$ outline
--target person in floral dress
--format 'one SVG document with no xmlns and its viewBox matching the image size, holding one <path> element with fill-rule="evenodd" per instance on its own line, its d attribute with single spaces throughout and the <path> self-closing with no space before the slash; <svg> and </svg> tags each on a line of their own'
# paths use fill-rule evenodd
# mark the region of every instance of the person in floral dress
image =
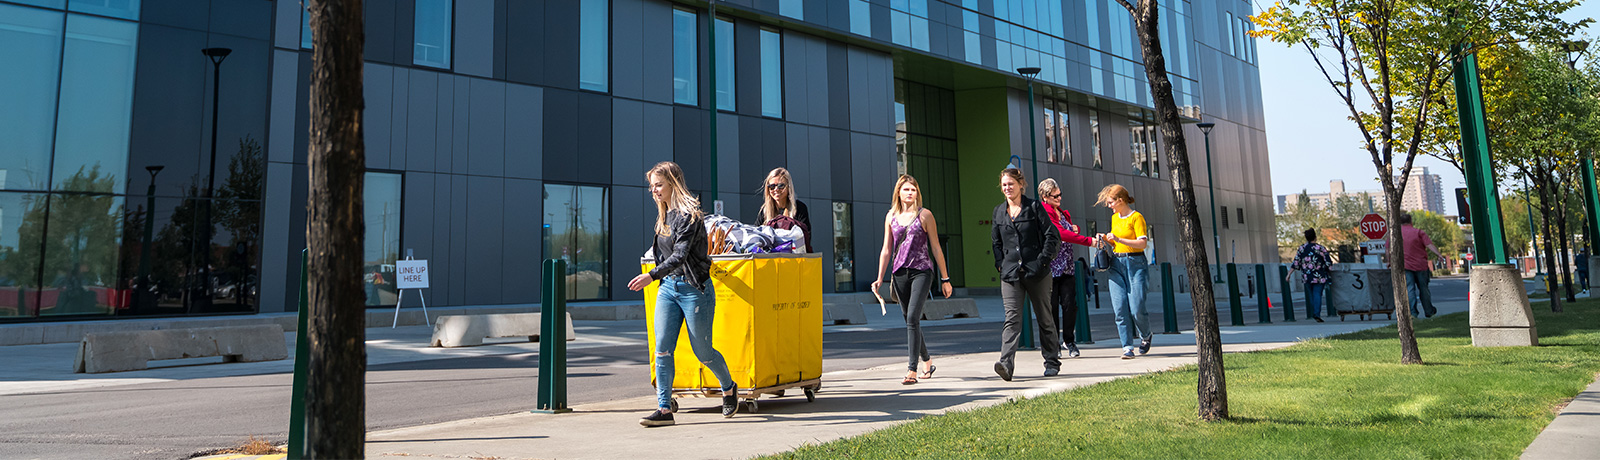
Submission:
<svg viewBox="0 0 1600 460">
<path fill-rule="evenodd" d="M 1291 268 L 1301 271 L 1306 289 L 1310 315 L 1316 322 L 1323 322 L 1321 315 L 1321 308 L 1324 297 L 1325 288 L 1329 282 L 1329 272 L 1332 262 L 1329 252 L 1324 246 L 1316 243 L 1317 233 L 1315 229 L 1308 229 L 1303 233 L 1307 242 L 1300 246 L 1291 264 Z"/>
</svg>

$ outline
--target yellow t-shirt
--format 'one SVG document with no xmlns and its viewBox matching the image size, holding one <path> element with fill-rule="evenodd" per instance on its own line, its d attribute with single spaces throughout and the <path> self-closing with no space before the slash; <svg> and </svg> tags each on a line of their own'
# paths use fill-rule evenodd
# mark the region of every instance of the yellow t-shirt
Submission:
<svg viewBox="0 0 1600 460">
<path fill-rule="evenodd" d="M 1113 213 L 1111 233 L 1118 238 L 1131 240 L 1146 236 L 1146 224 L 1142 214 L 1134 210 L 1126 217 Z M 1120 243 L 1114 243 L 1114 252 L 1121 253 L 1129 253 L 1143 251 Z"/>
</svg>

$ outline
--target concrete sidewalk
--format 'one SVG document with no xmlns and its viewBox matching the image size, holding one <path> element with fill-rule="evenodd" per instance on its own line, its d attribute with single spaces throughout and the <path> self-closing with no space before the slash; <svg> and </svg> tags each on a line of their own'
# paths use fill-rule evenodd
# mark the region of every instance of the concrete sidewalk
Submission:
<svg viewBox="0 0 1600 460">
<path fill-rule="evenodd" d="M 1586 458 L 1600 458 L 1600 377 L 1576 396 L 1538 436 L 1523 453 L 1521 458 L 1525 460 L 1566 460 Z"/>
</svg>

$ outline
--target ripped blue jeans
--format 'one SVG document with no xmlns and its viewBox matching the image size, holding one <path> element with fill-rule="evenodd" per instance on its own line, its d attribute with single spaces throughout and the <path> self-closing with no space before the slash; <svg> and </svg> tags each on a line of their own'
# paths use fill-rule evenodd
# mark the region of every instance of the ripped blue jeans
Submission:
<svg viewBox="0 0 1600 460">
<path fill-rule="evenodd" d="M 656 336 L 655 347 L 655 367 L 658 402 L 659 407 L 665 409 L 670 407 L 675 369 L 673 354 L 677 347 L 680 327 L 687 323 L 688 340 L 695 355 L 718 379 L 724 392 L 733 391 L 735 386 L 723 357 L 712 345 L 713 321 L 715 317 L 715 294 L 711 281 L 707 279 L 704 291 L 696 288 L 678 276 L 669 276 L 660 280 L 654 315 Z"/>
</svg>

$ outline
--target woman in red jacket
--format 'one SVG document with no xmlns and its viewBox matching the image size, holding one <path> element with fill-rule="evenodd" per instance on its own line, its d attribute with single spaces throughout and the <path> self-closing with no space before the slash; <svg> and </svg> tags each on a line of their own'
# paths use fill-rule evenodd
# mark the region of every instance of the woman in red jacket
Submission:
<svg viewBox="0 0 1600 460">
<path fill-rule="evenodd" d="M 1051 220 L 1055 224 L 1063 242 L 1050 267 L 1053 280 L 1050 307 L 1057 317 L 1056 323 L 1063 339 L 1063 347 L 1069 357 L 1079 357 L 1080 353 L 1075 344 L 1075 324 L 1077 313 L 1075 270 L 1075 249 L 1073 244 L 1088 247 L 1093 246 L 1093 239 L 1077 233 L 1079 228 L 1072 223 L 1070 213 L 1061 206 L 1061 192 L 1053 177 L 1042 181 L 1038 186 L 1038 193 Z"/>
</svg>

